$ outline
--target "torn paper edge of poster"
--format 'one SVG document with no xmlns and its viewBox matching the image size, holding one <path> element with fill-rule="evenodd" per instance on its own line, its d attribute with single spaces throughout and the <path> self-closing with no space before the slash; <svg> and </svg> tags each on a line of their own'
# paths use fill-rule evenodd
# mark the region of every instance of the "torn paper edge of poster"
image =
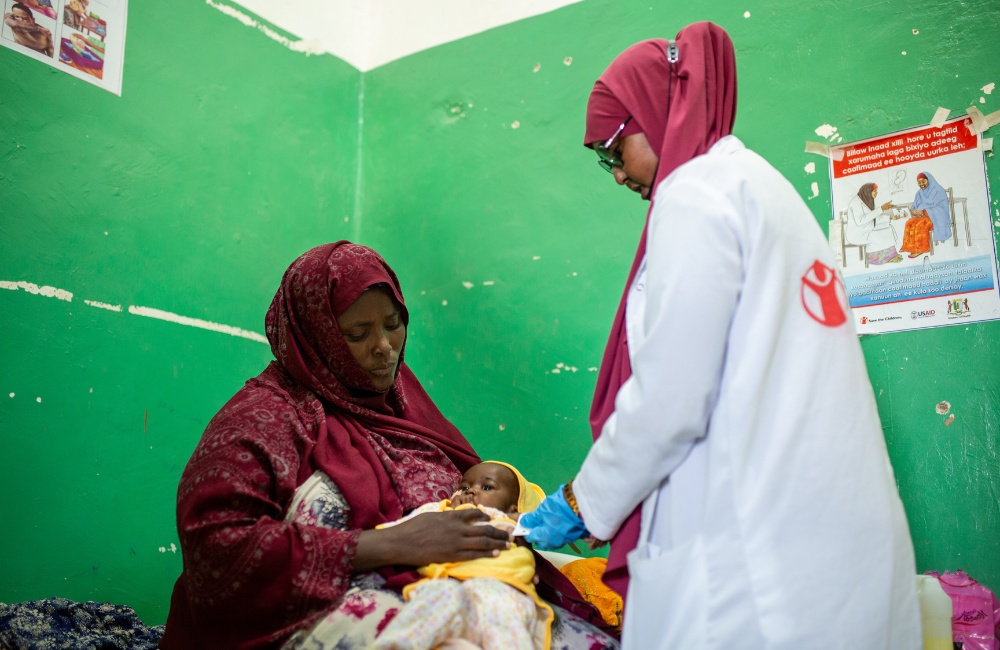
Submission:
<svg viewBox="0 0 1000 650">
<path fill-rule="evenodd" d="M 806 141 L 805 152 L 819 155 L 830 158 L 832 154 L 834 160 L 841 160 L 844 154 L 844 150 L 840 148 L 831 151 L 831 147 L 822 143 L 810 141 Z"/>
</svg>

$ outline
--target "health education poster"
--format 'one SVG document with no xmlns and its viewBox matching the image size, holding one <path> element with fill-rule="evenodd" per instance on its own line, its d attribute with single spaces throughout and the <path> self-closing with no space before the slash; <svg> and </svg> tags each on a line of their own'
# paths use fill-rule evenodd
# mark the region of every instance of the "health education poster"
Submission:
<svg viewBox="0 0 1000 650">
<path fill-rule="evenodd" d="M 921 127 L 829 148 L 833 213 L 829 231 L 830 244 L 842 272 L 849 301 L 859 334 L 883 333 L 1000 319 L 997 260 L 983 152 L 971 118 L 965 117 L 934 126 Z"/>
<path fill-rule="evenodd" d="M 128 0 L 0 0 L 3 4 L 3 23 L 0 27 L 0 44 L 116 94 L 121 95 L 123 63 Z"/>
</svg>

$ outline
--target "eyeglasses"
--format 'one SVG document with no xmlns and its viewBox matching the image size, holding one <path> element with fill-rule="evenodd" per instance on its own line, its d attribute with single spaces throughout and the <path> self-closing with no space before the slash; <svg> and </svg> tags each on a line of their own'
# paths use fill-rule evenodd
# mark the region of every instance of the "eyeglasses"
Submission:
<svg viewBox="0 0 1000 650">
<path fill-rule="evenodd" d="M 611 149 L 612 146 L 619 137 L 631 119 L 630 115 L 618 128 L 614 134 L 602 144 L 595 145 L 594 149 L 597 153 L 599 157 L 598 163 L 600 167 L 609 173 L 613 173 L 613 169 L 622 166 L 623 162 Z"/>
</svg>

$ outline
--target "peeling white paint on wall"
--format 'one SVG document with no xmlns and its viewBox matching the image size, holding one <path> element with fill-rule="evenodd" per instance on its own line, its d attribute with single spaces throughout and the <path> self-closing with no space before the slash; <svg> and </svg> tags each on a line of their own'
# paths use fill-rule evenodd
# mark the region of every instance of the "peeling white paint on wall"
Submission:
<svg viewBox="0 0 1000 650">
<path fill-rule="evenodd" d="M 231 335 L 268 344 L 266 337 L 258 333 L 236 327 L 184 316 L 153 308 L 137 306 L 129 306 L 127 310 L 130 314 L 152 318 Z"/>
<path fill-rule="evenodd" d="M 995 88 L 995 83 L 990 83 L 985 86 L 984 85 L 981 89 L 986 95 L 990 95 L 993 91 Z"/>
<path fill-rule="evenodd" d="M 152 308 L 135 306 L 129 306 L 127 310 L 130 314 L 163 320 L 186 326 L 190 326 L 239 337 L 266 344 L 270 344 L 264 335 L 236 327 L 195 318 L 191 318 Z M 33 283 L 22 281 L 12 281 L 0 280 L 0 289 L 15 290 L 23 290 L 29 293 L 46 297 L 72 302 L 74 293 L 51 286 L 39 286 Z M 121 306 L 84 299 L 84 303 L 90 306 L 117 312 L 122 312 Z"/>
<path fill-rule="evenodd" d="M 823 124 L 815 129 L 816 134 L 827 139 L 828 141 L 835 142 L 842 140 L 842 138 L 838 132 L 837 127 L 827 124 Z"/>
<path fill-rule="evenodd" d="M 121 312 L 121 305 L 113 305 L 101 302 L 88 300 L 84 299 L 84 303 L 90 306 L 116 312 Z"/>
<path fill-rule="evenodd" d="M 315 42 L 304 40 L 293 41 L 289 39 L 244 13 L 228 5 L 217 3 L 212 0 L 206 0 L 206 4 L 237 20 L 247 26 L 255 28 L 273 40 L 287 47 L 293 51 L 302 52 L 308 55 L 326 53 Z"/>
<path fill-rule="evenodd" d="M 805 172 L 808 174 L 814 174 L 816 170 L 816 167 L 814 162 L 809 162 L 804 168 Z"/>
<path fill-rule="evenodd" d="M 563 372 L 575 373 L 578 372 L 578 368 L 574 366 L 569 365 L 562 362 L 556 363 L 556 367 L 547 372 L 554 374 L 560 374 Z"/>
<path fill-rule="evenodd" d="M 300 41 L 291 41 L 270 29 L 274 36 L 266 32 L 259 21 L 225 3 L 206 0 L 208 4 L 261 31 L 278 42 L 289 41 L 288 47 L 308 53 L 329 53 L 365 72 L 400 58 L 497 27 L 576 3 L 582 0 L 505 0 L 501 2 L 472 2 L 468 0 L 322 0 L 240 0 L 236 3 L 270 24 L 298 37 Z"/>
<path fill-rule="evenodd" d="M 811 190 L 812 194 L 808 198 L 810 200 L 819 196 L 819 187 L 818 182 L 812 182 L 811 185 Z"/>
<path fill-rule="evenodd" d="M 39 287 L 38 285 L 32 283 L 21 281 L 0 281 L 0 289 L 16 290 L 20 289 L 32 294 L 63 300 L 71 303 L 74 295 L 70 292 L 47 285 Z"/>
</svg>

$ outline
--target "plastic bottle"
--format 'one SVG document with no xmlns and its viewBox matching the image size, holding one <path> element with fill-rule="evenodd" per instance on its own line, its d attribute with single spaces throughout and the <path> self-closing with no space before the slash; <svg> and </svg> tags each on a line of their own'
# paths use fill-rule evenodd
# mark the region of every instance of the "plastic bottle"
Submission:
<svg viewBox="0 0 1000 650">
<path fill-rule="evenodd" d="M 924 650 L 953 650 L 952 626 L 953 607 L 951 599 L 943 590 L 937 578 L 926 575 L 917 575 L 917 589 L 921 615 Z"/>
</svg>

